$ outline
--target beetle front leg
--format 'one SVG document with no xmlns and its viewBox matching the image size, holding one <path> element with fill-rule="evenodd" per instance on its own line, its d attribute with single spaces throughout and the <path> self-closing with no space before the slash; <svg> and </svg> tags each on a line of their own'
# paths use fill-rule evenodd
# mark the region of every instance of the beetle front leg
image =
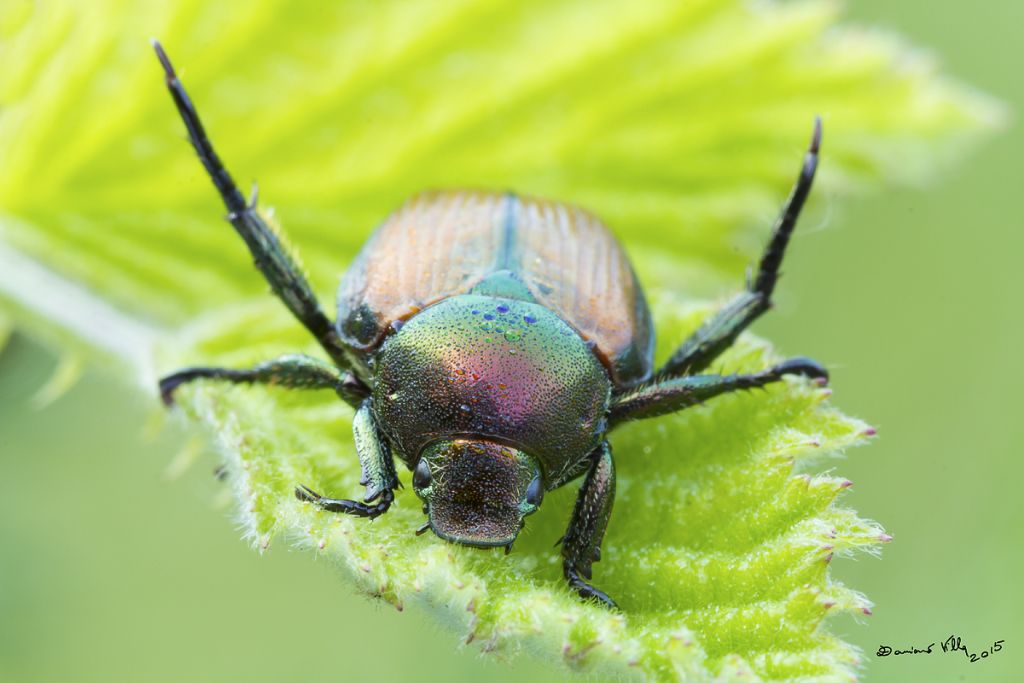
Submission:
<svg viewBox="0 0 1024 683">
<path fill-rule="evenodd" d="M 600 548 L 611 513 L 615 494 L 615 471 L 609 442 L 604 442 L 591 456 L 591 464 L 579 492 L 569 526 L 562 542 L 563 567 L 564 575 L 570 586 L 584 599 L 595 600 L 611 608 L 617 608 L 616 604 L 607 594 L 586 582 L 592 577 L 592 563 L 600 559 Z"/>
<path fill-rule="evenodd" d="M 361 483 L 366 487 L 363 501 L 327 498 L 304 486 L 295 488 L 295 495 L 300 500 L 313 503 L 323 510 L 348 514 L 372 519 L 385 513 L 394 501 L 394 490 L 400 486 L 389 444 L 378 428 L 372 414 L 372 402 L 367 398 L 356 413 L 353 423 L 354 440 L 362 471 Z"/>
</svg>

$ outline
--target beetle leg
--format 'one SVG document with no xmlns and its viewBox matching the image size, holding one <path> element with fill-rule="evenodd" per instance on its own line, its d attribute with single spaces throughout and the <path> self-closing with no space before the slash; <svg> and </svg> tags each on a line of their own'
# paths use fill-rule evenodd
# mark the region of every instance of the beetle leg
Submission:
<svg viewBox="0 0 1024 683">
<path fill-rule="evenodd" d="M 615 470 L 610 446 L 606 440 L 590 457 L 590 467 L 579 491 L 570 523 L 562 542 L 563 567 L 564 575 L 570 586 L 584 599 L 595 600 L 611 608 L 617 608 L 615 603 L 608 595 L 586 582 L 592 576 L 592 563 L 599 560 L 601 543 L 612 511 L 615 489 Z"/>
<path fill-rule="evenodd" d="M 591 464 L 588 458 L 573 464 L 561 472 L 555 474 L 547 488 L 549 490 L 553 490 L 561 487 L 565 485 L 589 471 Z"/>
<path fill-rule="evenodd" d="M 342 399 L 357 409 L 369 394 L 369 390 L 350 372 L 342 372 L 333 366 L 309 356 L 292 354 L 259 364 L 249 369 L 234 369 L 214 367 L 194 367 L 184 369 L 162 378 L 159 383 L 160 394 L 165 404 L 169 406 L 173 404 L 173 393 L 182 384 L 199 379 L 217 379 L 235 383 L 261 383 L 301 389 L 334 389 Z"/>
<path fill-rule="evenodd" d="M 679 411 L 725 393 L 741 390 L 762 387 L 770 383 L 780 381 L 784 375 L 798 375 L 827 383 L 828 377 L 827 370 L 817 362 L 806 358 L 794 358 L 785 361 L 767 370 L 755 374 L 731 375 L 695 375 L 658 380 L 642 385 L 614 398 L 610 409 L 609 422 L 613 426 L 626 420 L 648 418 Z"/>
<path fill-rule="evenodd" d="M 818 162 L 821 134 L 821 120 L 816 117 L 812 138 L 798 179 L 776 223 L 771 237 L 761 259 L 756 277 L 748 286 L 747 291 L 739 295 L 705 323 L 683 343 L 656 374 L 656 378 L 667 378 L 700 371 L 708 367 L 720 353 L 730 346 L 744 329 L 772 306 L 771 296 L 779 276 L 779 270 L 788 242 L 812 185 Z"/>
<path fill-rule="evenodd" d="M 349 514 L 360 517 L 373 519 L 385 513 L 390 507 L 394 500 L 394 491 L 386 491 L 375 505 L 353 500 L 328 498 L 320 495 L 304 485 L 295 488 L 295 497 L 301 501 L 313 503 L 325 511 Z"/>
<path fill-rule="evenodd" d="M 212 146 L 194 106 L 178 78 L 170 61 L 160 44 L 153 40 L 153 46 L 166 74 L 166 84 L 188 132 L 190 141 L 228 210 L 228 219 L 249 248 L 257 267 L 262 273 L 276 295 L 313 335 L 336 363 L 345 369 L 362 370 L 361 357 L 342 343 L 334 326 L 321 309 L 316 297 L 301 270 L 284 246 L 278 236 L 257 211 L 255 189 L 251 201 L 247 202 Z"/>
<path fill-rule="evenodd" d="M 323 497 L 305 485 L 295 488 L 295 495 L 300 500 L 316 504 L 323 510 L 350 514 L 362 517 L 374 518 L 386 512 L 394 500 L 394 490 L 400 486 L 389 444 L 378 428 L 373 417 L 371 400 L 367 398 L 357 410 L 353 423 L 354 438 L 362 473 L 360 483 L 366 486 L 363 502 Z"/>
</svg>

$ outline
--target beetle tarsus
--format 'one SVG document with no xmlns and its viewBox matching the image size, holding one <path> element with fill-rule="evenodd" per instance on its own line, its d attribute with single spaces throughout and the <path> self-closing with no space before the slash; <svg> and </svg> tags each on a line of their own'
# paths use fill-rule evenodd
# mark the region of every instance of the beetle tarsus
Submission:
<svg viewBox="0 0 1024 683">
<path fill-rule="evenodd" d="M 387 512 L 394 500 L 394 494 L 392 490 L 386 490 L 382 492 L 378 503 L 371 505 L 357 501 L 346 499 L 335 499 L 324 497 L 306 486 L 300 485 L 295 488 L 295 495 L 298 500 L 311 503 L 325 511 L 342 513 L 364 518 L 373 519 Z"/>
<path fill-rule="evenodd" d="M 779 275 L 779 268 L 791 235 L 811 189 L 817 168 L 822 134 L 821 118 L 816 115 L 810 143 L 806 152 L 800 174 L 786 203 L 777 221 L 768 245 L 762 257 L 752 291 L 763 295 L 765 310 L 770 306 L 770 299 Z"/>
<path fill-rule="evenodd" d="M 248 203 L 214 148 L 194 105 L 178 77 L 168 56 L 158 41 L 153 40 L 152 44 L 165 74 L 165 83 L 188 133 L 189 140 L 228 211 L 228 219 L 249 249 L 257 266 L 275 294 L 301 323 L 308 329 L 340 368 L 354 370 L 366 370 L 358 366 L 361 361 L 339 338 L 334 325 L 323 311 L 305 276 L 276 233 L 255 209 L 256 192 Z"/>
<path fill-rule="evenodd" d="M 778 217 L 752 280 L 748 272 L 746 291 L 738 295 L 683 342 L 664 365 L 655 374 L 655 379 L 669 379 L 700 372 L 708 367 L 723 351 L 731 346 L 742 331 L 772 307 L 772 295 L 780 275 L 779 269 L 797 221 L 811 189 L 817 168 L 822 134 L 820 117 L 816 117 L 812 136 L 796 182 Z"/>
<path fill-rule="evenodd" d="M 803 357 L 796 357 L 783 361 L 772 368 L 772 373 L 779 376 L 788 375 L 795 375 L 802 376 L 815 381 L 821 385 L 827 385 L 829 380 L 829 375 L 828 371 L 822 364 L 809 358 Z"/>
<path fill-rule="evenodd" d="M 186 379 L 181 372 L 161 378 L 158 385 L 161 398 L 164 405 L 169 408 L 175 405 L 174 392 Z"/>
<path fill-rule="evenodd" d="M 617 610 L 618 606 L 614 600 L 601 590 L 586 582 L 579 574 L 574 567 L 566 564 L 564 568 L 565 577 L 572 588 L 584 599 L 598 602 L 610 609 Z"/>
<path fill-rule="evenodd" d="M 159 379 L 159 389 L 162 400 L 165 406 L 170 407 L 175 404 L 174 393 L 181 385 L 199 379 L 207 379 L 214 378 L 233 382 L 248 381 L 254 381 L 244 376 L 245 372 L 224 368 L 202 367 L 190 367 Z"/>
</svg>

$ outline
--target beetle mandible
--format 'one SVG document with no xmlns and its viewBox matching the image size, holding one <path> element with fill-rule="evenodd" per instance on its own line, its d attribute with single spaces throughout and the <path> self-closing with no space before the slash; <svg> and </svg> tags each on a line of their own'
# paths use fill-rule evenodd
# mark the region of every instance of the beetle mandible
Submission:
<svg viewBox="0 0 1024 683">
<path fill-rule="evenodd" d="M 565 579 L 580 596 L 614 607 L 614 600 L 589 583 L 612 510 L 616 478 L 608 433 L 622 422 L 673 413 L 731 391 L 760 387 L 794 374 L 827 384 L 828 372 L 816 361 L 796 357 L 754 374 L 707 374 L 706 369 L 754 320 L 769 309 L 784 252 L 815 175 L 821 135 L 818 117 L 798 179 L 776 223 L 756 273 L 742 292 L 701 325 L 657 371 L 653 365 L 654 331 L 646 300 L 628 259 L 616 240 L 594 216 L 569 205 L 503 193 L 456 191 L 424 193 L 410 200 L 377 229 L 342 279 L 338 292 L 336 324 L 330 321 L 294 260 L 257 211 L 254 197 L 247 202 L 212 147 L 192 103 L 159 42 L 153 41 L 169 90 L 198 155 L 227 208 L 228 217 L 276 295 L 317 340 L 332 362 L 292 354 L 245 369 L 193 366 L 163 378 L 158 386 L 167 405 L 180 384 L 201 378 L 309 389 L 331 389 L 355 410 L 353 429 L 365 493 L 361 501 L 325 497 L 305 486 L 296 487 L 295 496 L 328 511 L 373 518 L 388 512 L 399 484 L 394 456 L 413 472 L 413 487 L 428 519 L 415 533 L 431 530 L 444 540 L 470 546 L 511 548 L 527 517 L 539 508 L 546 492 L 583 478 L 561 549 Z"/>
</svg>

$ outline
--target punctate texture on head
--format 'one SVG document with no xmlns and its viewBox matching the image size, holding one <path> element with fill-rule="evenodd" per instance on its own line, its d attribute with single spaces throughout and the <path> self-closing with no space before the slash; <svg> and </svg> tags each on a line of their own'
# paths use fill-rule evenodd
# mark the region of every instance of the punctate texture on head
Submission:
<svg viewBox="0 0 1024 683">
<path fill-rule="evenodd" d="M 477 546 L 508 545 L 514 541 L 520 530 L 523 516 L 533 511 L 526 501 L 526 493 L 531 482 L 537 476 L 536 465 L 530 456 L 508 446 L 492 442 L 457 439 L 432 443 L 424 450 L 423 458 L 434 473 L 429 490 L 420 492 L 429 502 L 428 513 L 431 526 L 435 533 L 447 540 Z"/>
</svg>

